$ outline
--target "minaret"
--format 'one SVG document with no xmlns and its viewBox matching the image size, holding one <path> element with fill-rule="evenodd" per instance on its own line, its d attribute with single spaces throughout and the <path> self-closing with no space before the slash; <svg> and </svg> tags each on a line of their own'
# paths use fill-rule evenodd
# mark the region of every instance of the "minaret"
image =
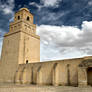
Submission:
<svg viewBox="0 0 92 92">
<path fill-rule="evenodd" d="M 10 23 L 10 28 L 8 33 L 4 35 L 4 39 L 3 44 L 1 57 L 0 74 L 0 78 L 1 82 L 2 80 L 6 82 L 7 81 L 13 81 L 14 79 L 14 75 L 17 69 L 18 65 L 18 64 L 22 64 L 31 63 L 40 62 L 40 38 L 37 34 L 36 36 L 36 26 L 37 25 L 33 24 L 33 16 L 27 8 L 21 8 L 17 13 L 16 11 L 14 18 L 14 22 Z"/>
</svg>

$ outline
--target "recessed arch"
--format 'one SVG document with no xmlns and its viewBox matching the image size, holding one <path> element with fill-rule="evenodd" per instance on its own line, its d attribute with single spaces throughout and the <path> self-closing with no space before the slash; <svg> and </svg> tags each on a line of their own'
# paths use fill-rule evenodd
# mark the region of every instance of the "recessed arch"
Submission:
<svg viewBox="0 0 92 92">
<path fill-rule="evenodd" d="M 26 64 L 28 64 L 28 60 L 26 60 Z"/>
<path fill-rule="evenodd" d="M 88 85 L 91 85 L 92 87 L 92 67 L 89 67 L 87 70 L 87 75 Z"/>
</svg>

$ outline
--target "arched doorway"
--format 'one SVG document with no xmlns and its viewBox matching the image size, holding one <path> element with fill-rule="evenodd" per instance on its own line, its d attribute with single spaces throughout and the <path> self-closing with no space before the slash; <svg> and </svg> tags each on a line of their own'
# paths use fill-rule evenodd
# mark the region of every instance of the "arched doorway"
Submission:
<svg viewBox="0 0 92 92">
<path fill-rule="evenodd" d="M 92 67 L 91 67 L 89 68 L 88 68 L 87 73 L 88 77 L 87 75 L 88 81 L 88 85 L 91 85 L 92 87 Z"/>
</svg>

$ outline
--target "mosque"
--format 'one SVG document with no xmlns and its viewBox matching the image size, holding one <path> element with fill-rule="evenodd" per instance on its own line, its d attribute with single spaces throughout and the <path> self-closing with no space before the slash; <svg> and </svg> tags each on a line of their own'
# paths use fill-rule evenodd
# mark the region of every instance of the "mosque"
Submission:
<svg viewBox="0 0 92 92">
<path fill-rule="evenodd" d="M 36 26 L 37 25 L 33 24 L 33 16 L 27 8 L 22 8 L 17 12 L 15 13 L 14 18 L 14 22 L 12 22 L 10 23 L 9 32 L 4 35 L 4 37 L 2 49 L 0 64 L 0 83 L 6 83 L 23 84 L 28 84 L 41 85 L 45 85 L 62 86 L 85 86 L 92 85 L 92 58 L 91 56 L 87 57 L 71 59 L 47 61 L 48 62 L 40 62 L 40 38 L 37 34 L 36 36 Z"/>
</svg>

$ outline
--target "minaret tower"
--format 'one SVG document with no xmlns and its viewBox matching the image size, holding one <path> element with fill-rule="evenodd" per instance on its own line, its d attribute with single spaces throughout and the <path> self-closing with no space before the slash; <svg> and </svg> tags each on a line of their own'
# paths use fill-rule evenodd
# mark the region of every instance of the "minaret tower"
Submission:
<svg viewBox="0 0 92 92">
<path fill-rule="evenodd" d="M 4 79 L 4 81 L 13 81 L 14 75 L 17 69 L 18 65 L 18 64 L 22 64 L 31 63 L 40 62 L 40 38 L 37 34 L 36 36 L 36 26 L 37 25 L 33 24 L 33 16 L 27 8 L 21 8 L 17 13 L 16 11 L 14 18 L 14 22 L 10 23 L 10 28 L 8 33 L 6 35 L 5 33 L 3 44 L 1 57 L 0 72 L 0 80 Z M 2 71 L 2 75 L 1 73 Z"/>
</svg>

